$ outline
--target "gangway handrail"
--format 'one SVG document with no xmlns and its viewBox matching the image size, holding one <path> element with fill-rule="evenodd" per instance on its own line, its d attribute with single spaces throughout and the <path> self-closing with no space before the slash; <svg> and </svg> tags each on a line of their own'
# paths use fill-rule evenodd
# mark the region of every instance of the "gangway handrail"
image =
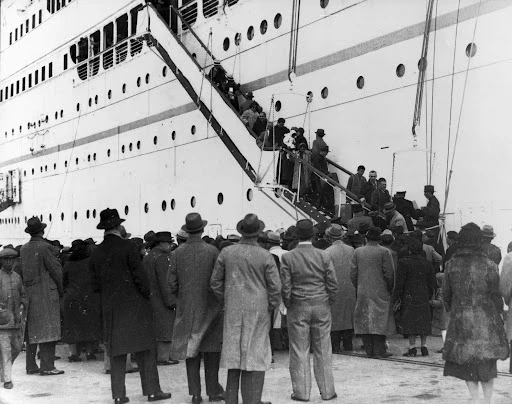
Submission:
<svg viewBox="0 0 512 404">
<path fill-rule="evenodd" d="M 345 168 L 336 163 L 330 159 L 326 157 L 326 161 L 331 165 L 335 167 L 345 173 L 350 176 L 354 174 Z"/>
</svg>

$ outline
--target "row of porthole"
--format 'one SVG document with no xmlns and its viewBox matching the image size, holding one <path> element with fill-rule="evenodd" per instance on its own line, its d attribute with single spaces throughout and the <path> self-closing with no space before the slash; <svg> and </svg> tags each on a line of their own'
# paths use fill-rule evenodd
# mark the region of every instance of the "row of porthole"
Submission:
<svg viewBox="0 0 512 404">
<path fill-rule="evenodd" d="M 279 12 L 274 18 L 274 28 L 279 29 L 282 23 L 282 16 Z M 261 35 L 265 35 L 268 29 L 268 24 L 267 20 L 263 20 L 260 24 L 260 31 Z M 247 31 L 247 38 L 250 42 L 254 37 L 254 27 L 250 26 Z M 241 33 L 236 33 L 234 38 L 234 42 L 236 46 L 240 45 L 242 37 Z M 228 50 L 230 46 L 230 41 L 229 37 L 226 37 L 223 42 L 223 47 L 224 51 Z"/>
<path fill-rule="evenodd" d="M 27 122 L 27 129 L 30 130 L 33 126 L 33 128 L 40 127 L 42 123 L 49 123 L 49 118 L 47 114 L 44 120 L 39 120 L 36 126 L 36 122 Z M 59 117 L 59 111 L 55 111 L 55 119 L 56 121 Z M 63 118 L 63 110 L 60 110 L 60 118 Z M 12 128 L 12 136 L 14 136 L 15 132 L 15 128 Z M 19 132 L 22 133 L 22 125 L 20 125 L 19 128 Z M 8 135 L 7 131 L 5 131 L 5 132 L 5 136 L 7 139 Z"/>
</svg>

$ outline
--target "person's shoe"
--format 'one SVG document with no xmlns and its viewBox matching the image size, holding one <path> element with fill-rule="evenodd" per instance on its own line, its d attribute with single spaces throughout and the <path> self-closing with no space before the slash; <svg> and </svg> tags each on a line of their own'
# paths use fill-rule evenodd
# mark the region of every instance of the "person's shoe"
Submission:
<svg viewBox="0 0 512 404">
<path fill-rule="evenodd" d="M 326 401 L 332 400 L 336 398 L 337 398 L 337 394 L 335 393 L 332 397 L 325 399 L 322 400 Z"/>
<path fill-rule="evenodd" d="M 421 353 L 423 357 L 424 355 L 424 357 L 429 355 L 429 353 L 427 347 L 422 346 L 421 349 Z"/>
<path fill-rule="evenodd" d="M 163 400 L 170 399 L 172 395 L 171 393 L 165 393 L 161 391 L 160 391 L 148 396 L 148 401 L 151 402 Z"/>
<path fill-rule="evenodd" d="M 389 358 L 389 357 L 393 356 L 393 354 L 389 352 L 386 352 L 380 355 L 375 355 L 374 358 L 377 359 Z"/>
<path fill-rule="evenodd" d="M 134 373 L 139 372 L 139 368 L 137 367 L 132 367 L 134 368 L 125 371 L 125 373 Z"/>
<path fill-rule="evenodd" d="M 11 389 L 13 388 L 13 384 L 11 380 L 10 382 L 5 382 L 4 384 L 4 388 L 7 389 Z"/>
<path fill-rule="evenodd" d="M 209 400 L 210 402 L 214 402 L 225 401 L 225 395 L 224 393 L 213 396 L 209 396 Z"/>
<path fill-rule="evenodd" d="M 200 395 L 193 395 L 192 397 L 192 401 L 190 401 L 194 404 L 198 404 L 202 402 L 203 400 L 202 401 L 202 396 Z"/>
<path fill-rule="evenodd" d="M 416 357 L 417 355 L 417 351 L 416 347 L 412 348 L 409 348 L 407 352 L 402 355 L 405 357 L 412 357 L 412 356 Z"/>
<path fill-rule="evenodd" d="M 40 375 L 43 376 L 48 376 L 61 375 L 65 373 L 65 372 L 61 370 L 53 369 L 54 370 L 44 371 L 40 371 Z"/>
<path fill-rule="evenodd" d="M 175 360 L 170 360 L 166 361 L 157 361 L 157 365 L 160 366 L 166 366 L 179 364 L 179 361 Z"/>
<path fill-rule="evenodd" d="M 97 358 L 97 356 L 93 353 L 89 354 L 87 354 L 86 357 L 87 360 L 96 360 Z"/>
<path fill-rule="evenodd" d="M 121 398 L 116 398 L 114 401 L 115 404 L 122 404 L 127 403 L 129 402 L 129 398 L 127 397 L 123 397 Z"/>
<path fill-rule="evenodd" d="M 26 370 L 26 374 L 29 375 L 39 374 L 40 373 L 40 369 L 39 368 L 35 368 L 37 369 Z"/>
<path fill-rule="evenodd" d="M 291 399 L 295 401 L 306 402 L 310 401 L 308 400 L 310 399 L 304 399 L 297 396 L 293 393 L 291 395 Z"/>
<path fill-rule="evenodd" d="M 81 362 L 82 360 L 82 358 L 76 354 L 71 354 L 73 355 L 69 356 L 68 357 L 69 362 Z"/>
<path fill-rule="evenodd" d="M 444 352 L 444 348 L 442 348 L 438 350 L 437 349 L 436 353 L 443 353 Z"/>
</svg>

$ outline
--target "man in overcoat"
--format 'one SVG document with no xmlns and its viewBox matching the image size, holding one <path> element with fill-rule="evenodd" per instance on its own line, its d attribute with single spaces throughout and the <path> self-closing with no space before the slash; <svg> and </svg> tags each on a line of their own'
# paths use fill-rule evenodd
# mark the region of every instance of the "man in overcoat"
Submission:
<svg viewBox="0 0 512 404">
<path fill-rule="evenodd" d="M 199 213 L 191 213 L 186 216 L 185 224 L 182 228 L 189 236 L 187 242 L 171 253 L 168 281 L 171 292 L 177 296 L 177 312 L 173 336 L 172 353 L 173 358 L 186 360 L 187 377 L 189 390 L 193 404 L 202 402 L 200 373 L 201 357 L 204 361 L 206 392 L 210 401 L 222 401 L 224 397 L 224 390 L 218 381 L 222 340 L 222 309 L 220 303 L 210 289 L 210 280 L 219 252 L 214 246 L 203 241 L 201 237 L 207 221 L 202 219 Z"/>
<path fill-rule="evenodd" d="M 22 271 L 24 283 L 29 301 L 29 306 L 27 315 L 26 334 L 28 341 L 26 359 L 26 374 L 57 375 L 63 374 L 65 372 L 54 368 L 56 342 L 61 339 L 61 327 L 59 298 L 63 293 L 62 268 L 59 259 L 55 256 L 52 246 L 42 238 L 47 224 L 41 223 L 39 218 L 33 217 L 28 220 L 25 232 L 31 235 L 31 240 L 21 248 Z M 35 358 L 38 343 L 41 355 L 40 367 L 37 366 Z"/>
<path fill-rule="evenodd" d="M 435 190 L 433 185 L 424 185 L 424 195 L 428 202 L 426 206 L 417 211 L 418 216 L 423 218 L 425 222 L 426 228 L 437 226 L 439 224 L 440 204 L 438 200 L 434 195 Z"/>
<path fill-rule="evenodd" d="M 338 291 L 331 309 L 332 322 L 331 331 L 331 340 L 333 353 L 337 354 L 341 353 L 340 342 L 343 341 L 343 347 L 344 351 L 353 351 L 354 313 L 356 299 L 355 288 L 351 281 L 350 276 L 351 264 L 354 252 L 354 248 L 345 244 L 342 240 L 343 232 L 340 225 L 334 224 L 326 230 L 326 236 L 333 244 L 325 250 L 331 257 L 335 270 L 338 287 Z"/>
<path fill-rule="evenodd" d="M 324 251 L 312 246 L 312 241 L 314 234 L 313 224 L 309 219 L 298 220 L 296 227 L 296 235 L 299 240 L 297 248 L 282 255 L 281 271 L 282 293 L 283 301 L 288 310 L 288 326 L 290 349 L 290 361 L 289 366 L 293 389 L 292 400 L 301 401 L 309 401 L 311 389 L 311 374 L 309 356 L 311 346 L 314 357 L 314 373 L 323 400 L 330 400 L 336 398 L 332 368 L 332 355 L 330 335 L 331 327 L 331 308 L 338 290 L 335 271 L 330 255 Z"/>
<path fill-rule="evenodd" d="M 271 366 L 271 352 L 269 335 L 270 327 L 270 312 L 279 306 L 281 285 L 278 270 L 272 254 L 258 245 L 257 238 L 266 225 L 254 214 L 249 214 L 237 224 L 237 230 L 242 236 L 239 243 L 225 248 L 221 251 L 213 271 L 210 285 L 213 291 L 224 307 L 224 318 L 223 341 L 221 357 L 221 367 L 228 369 L 225 403 L 230 404 L 238 404 L 238 392 L 240 383 L 243 404 L 260 404 L 264 382 L 265 372 Z"/>
<path fill-rule="evenodd" d="M 155 245 L 143 259 L 142 263 L 149 278 L 151 292 L 150 301 L 153 312 L 153 317 L 154 327 L 157 344 L 157 365 L 173 365 L 180 362 L 170 359 L 171 344 L 175 319 L 176 298 L 171 292 L 167 281 L 169 266 L 169 257 L 173 240 L 170 232 L 157 232 L 153 240 Z"/>
<path fill-rule="evenodd" d="M 356 289 L 356 303 L 354 315 L 354 332 L 362 336 L 364 348 L 369 357 L 390 357 L 390 353 L 386 352 L 385 341 L 390 307 L 391 295 L 394 285 L 394 268 L 391 254 L 388 249 L 379 245 L 381 234 L 380 228 L 376 227 L 369 229 L 366 235 L 367 243 L 364 247 L 357 248 L 354 252 L 350 275 L 352 282 Z"/>
<path fill-rule="evenodd" d="M 149 299 L 151 293 L 148 277 L 142 265 L 139 252 L 132 242 L 121 237 L 121 224 L 125 220 L 120 218 L 117 210 L 107 208 L 100 213 L 100 222 L 96 228 L 105 230 L 104 240 L 92 253 L 90 259 L 90 268 L 94 290 L 101 294 L 103 336 L 111 361 L 111 382 L 112 394 L 116 404 L 129 402 L 125 387 L 125 370 L 127 353 L 135 353 L 140 372 L 143 394 L 148 396 L 148 401 L 156 401 L 171 398 L 171 393 L 163 393 L 160 388 L 156 354 L 156 340 L 153 328 L 152 311 Z"/>
</svg>

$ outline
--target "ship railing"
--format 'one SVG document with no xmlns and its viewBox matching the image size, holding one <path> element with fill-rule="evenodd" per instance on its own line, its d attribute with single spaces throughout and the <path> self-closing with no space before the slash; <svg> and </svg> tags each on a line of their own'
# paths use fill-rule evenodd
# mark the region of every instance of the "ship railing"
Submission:
<svg viewBox="0 0 512 404">
<path fill-rule="evenodd" d="M 189 30 L 191 25 L 197 21 L 198 11 L 198 5 L 196 0 L 192 2 L 188 3 L 179 8 L 179 12 L 183 18 L 181 19 L 182 23 L 182 30 L 184 31 Z M 170 6 L 176 10 L 174 6 L 172 5 Z"/>
</svg>

